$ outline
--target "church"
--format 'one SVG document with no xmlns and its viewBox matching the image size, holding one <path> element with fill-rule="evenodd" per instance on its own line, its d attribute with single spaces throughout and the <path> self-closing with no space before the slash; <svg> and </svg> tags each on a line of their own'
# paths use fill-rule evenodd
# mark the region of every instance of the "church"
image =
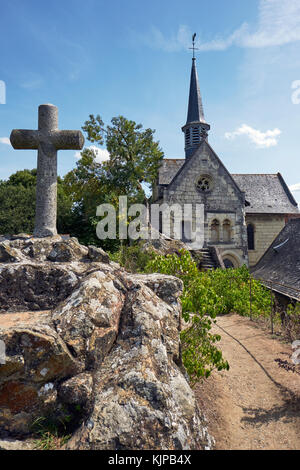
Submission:
<svg viewBox="0 0 300 470">
<path fill-rule="evenodd" d="M 204 249 L 213 249 L 221 259 L 226 267 L 239 267 L 245 264 L 250 267 L 255 266 L 290 218 L 296 217 L 299 212 L 297 204 L 281 174 L 231 174 L 208 142 L 208 134 L 210 126 L 205 119 L 197 72 L 195 56 L 192 61 L 187 119 L 186 124 L 181 128 L 184 134 L 185 152 L 185 158 L 179 159 L 173 159 L 165 158 L 159 170 L 156 183 L 153 188 L 153 202 L 157 203 L 180 204 L 183 208 L 183 204 L 204 204 Z M 185 233 L 182 240 L 186 242 Z"/>
</svg>

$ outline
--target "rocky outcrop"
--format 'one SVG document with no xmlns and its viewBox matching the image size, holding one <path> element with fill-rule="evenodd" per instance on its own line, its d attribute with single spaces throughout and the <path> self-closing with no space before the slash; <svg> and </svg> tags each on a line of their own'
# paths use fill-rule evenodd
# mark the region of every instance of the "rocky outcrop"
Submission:
<svg viewBox="0 0 300 470">
<path fill-rule="evenodd" d="M 179 254 L 181 250 L 189 250 L 186 244 L 180 240 L 178 240 L 168 237 L 164 234 L 159 232 L 152 227 L 151 229 L 153 233 L 153 238 L 141 243 L 141 247 L 142 249 L 151 253 L 155 253 L 160 255 L 175 254 Z M 155 234 L 155 239 L 154 237 Z"/>
<path fill-rule="evenodd" d="M 66 449 L 196 449 L 211 448 L 212 442 L 205 426 L 205 421 L 197 406 L 193 393 L 188 384 L 181 361 L 179 333 L 180 329 L 182 282 L 175 277 L 161 275 L 134 275 L 126 273 L 119 265 L 110 262 L 105 253 L 94 247 L 82 247 L 76 239 L 64 240 L 58 237 L 39 239 L 23 238 L 1 242 L 0 285 L 1 308 L 0 317 L 0 339 L 5 345 L 5 360 L 0 362 L 0 438 L 8 440 L 30 436 L 32 425 L 38 418 L 50 416 L 61 421 L 66 413 L 72 416 L 72 437 L 66 445 Z M 44 284 L 39 284 L 39 279 L 44 279 Z M 11 283 L 6 282 L 10 274 Z"/>
</svg>

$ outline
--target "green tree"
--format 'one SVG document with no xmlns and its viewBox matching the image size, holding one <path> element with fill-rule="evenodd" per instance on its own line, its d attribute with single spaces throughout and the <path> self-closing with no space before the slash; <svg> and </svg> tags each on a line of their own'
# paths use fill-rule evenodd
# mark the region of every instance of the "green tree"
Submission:
<svg viewBox="0 0 300 470">
<path fill-rule="evenodd" d="M 147 184 L 152 184 L 155 182 L 160 165 L 163 158 L 163 152 L 159 146 L 159 142 L 154 142 L 154 135 L 155 131 L 151 129 L 143 129 L 142 125 L 127 119 L 123 116 L 113 117 L 110 125 L 105 126 L 100 116 L 91 115 L 82 128 L 86 132 L 88 140 L 93 143 L 103 144 L 105 143 L 110 156 L 109 160 L 103 163 L 103 169 L 108 185 L 124 194 L 133 194 L 137 191 L 143 191 L 142 183 Z"/>
<path fill-rule="evenodd" d="M 6 181 L 0 181 L 0 234 L 16 234 L 22 232 L 32 233 L 34 228 L 36 179 L 37 171 L 36 169 L 31 170 L 25 169 L 12 174 Z M 58 176 L 58 218 L 57 223 L 59 233 L 68 233 L 72 227 L 74 217 L 72 211 L 72 199 L 65 193 L 62 179 Z"/>
<path fill-rule="evenodd" d="M 73 227 L 80 241 L 85 244 L 89 243 L 98 244 L 111 251 L 117 249 L 120 243 L 118 240 L 112 240 L 100 241 L 96 235 L 96 225 L 98 221 L 96 214 L 96 207 L 103 203 L 112 203 L 118 212 L 118 197 L 127 195 L 129 204 L 134 203 L 144 203 L 146 199 L 145 187 L 154 183 L 163 155 L 158 142 L 154 141 L 154 130 L 148 129 L 143 129 L 141 125 L 122 116 L 112 118 L 111 125 L 105 126 L 100 116 L 91 115 L 82 128 L 91 143 L 105 144 L 110 155 L 109 159 L 101 163 L 96 162 L 96 153 L 90 148 L 85 148 L 81 153 L 81 157 L 77 163 L 75 168 L 66 175 L 63 182 L 65 191 L 71 198 L 74 204 L 73 211 L 75 218 Z"/>
</svg>

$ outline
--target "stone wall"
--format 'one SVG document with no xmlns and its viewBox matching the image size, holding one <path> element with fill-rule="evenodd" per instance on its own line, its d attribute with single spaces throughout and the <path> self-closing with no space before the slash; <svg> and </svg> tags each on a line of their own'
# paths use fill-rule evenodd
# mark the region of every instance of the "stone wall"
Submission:
<svg viewBox="0 0 300 470">
<path fill-rule="evenodd" d="M 185 204 L 204 204 L 204 210 L 205 223 L 204 232 L 204 239 L 206 243 L 220 246 L 223 250 L 228 249 L 233 253 L 237 250 L 237 259 L 240 260 L 240 265 L 245 263 L 248 264 L 247 245 L 247 234 L 246 230 L 244 209 L 245 205 L 244 193 L 239 190 L 231 176 L 208 144 L 204 143 L 195 153 L 182 168 L 168 187 L 164 189 L 163 196 L 163 202 L 170 204 L 179 204 L 182 206 Z M 197 189 L 197 182 L 202 175 L 207 175 L 211 183 L 210 191 L 202 192 Z M 220 234 L 218 242 L 212 241 L 211 225 L 214 220 L 218 220 L 220 227 Z M 226 242 L 222 228 L 225 221 L 229 221 L 231 228 L 231 240 Z M 195 229 L 195 222 L 194 218 L 192 222 Z"/>
<path fill-rule="evenodd" d="M 255 266 L 259 260 L 274 240 L 285 225 L 285 215 L 271 214 L 246 214 L 246 223 L 247 225 L 251 223 L 254 227 L 254 244 L 255 250 L 249 250 L 249 263 L 250 267 Z"/>
</svg>

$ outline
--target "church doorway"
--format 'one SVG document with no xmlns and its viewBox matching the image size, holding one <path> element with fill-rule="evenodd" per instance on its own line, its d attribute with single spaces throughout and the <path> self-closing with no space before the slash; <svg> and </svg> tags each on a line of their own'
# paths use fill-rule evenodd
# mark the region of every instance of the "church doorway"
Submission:
<svg viewBox="0 0 300 470">
<path fill-rule="evenodd" d="M 231 252 L 227 251 L 222 254 L 222 256 L 223 262 L 226 268 L 226 269 L 235 268 L 239 268 L 241 265 L 241 263 L 238 257 L 234 254 Z"/>
<path fill-rule="evenodd" d="M 233 263 L 230 259 L 226 258 L 223 261 L 226 269 L 234 268 L 234 264 Z"/>
</svg>

